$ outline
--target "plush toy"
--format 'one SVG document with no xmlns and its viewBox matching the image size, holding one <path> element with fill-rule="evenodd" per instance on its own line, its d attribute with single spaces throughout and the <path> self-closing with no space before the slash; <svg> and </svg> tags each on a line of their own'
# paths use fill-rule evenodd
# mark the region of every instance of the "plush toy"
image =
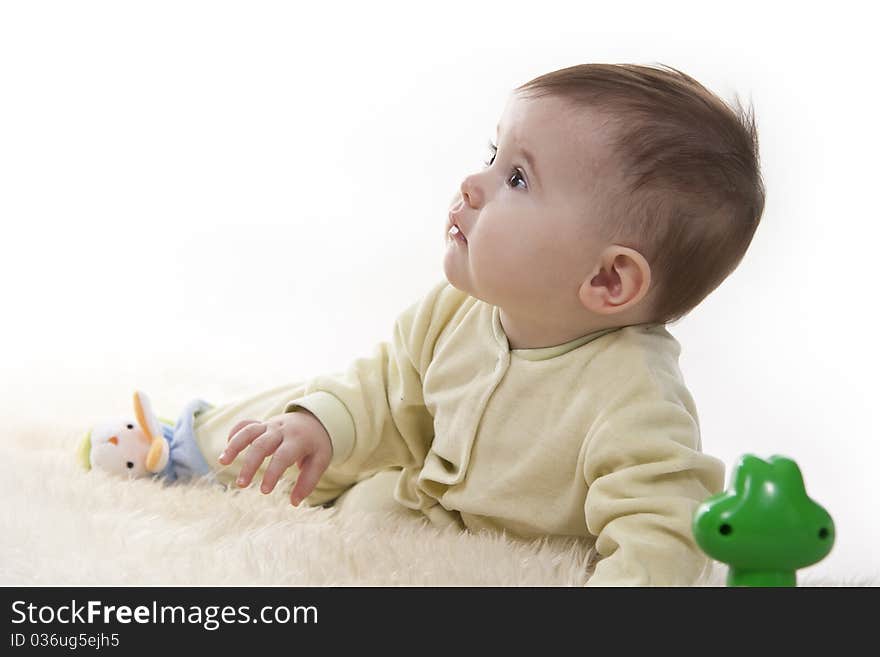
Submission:
<svg viewBox="0 0 880 657">
<path fill-rule="evenodd" d="M 187 405 L 175 426 L 171 421 L 155 416 L 148 396 L 143 391 L 136 391 L 133 396 L 134 415 L 108 418 L 95 424 L 80 442 L 77 453 L 80 464 L 87 470 L 94 468 L 114 474 L 131 477 L 157 476 L 170 481 L 208 474 L 210 469 L 195 440 L 193 433 L 193 418 L 211 405 L 201 400 L 194 400 Z"/>
</svg>

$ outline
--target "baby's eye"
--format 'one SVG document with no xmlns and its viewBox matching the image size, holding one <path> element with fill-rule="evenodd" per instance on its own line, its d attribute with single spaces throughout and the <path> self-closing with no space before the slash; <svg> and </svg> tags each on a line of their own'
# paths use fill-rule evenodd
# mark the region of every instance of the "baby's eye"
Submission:
<svg viewBox="0 0 880 657">
<path fill-rule="evenodd" d="M 490 159 L 484 163 L 487 167 L 493 165 L 497 151 L 497 146 L 490 140 L 488 145 L 492 153 Z M 521 172 L 517 167 L 511 170 L 512 175 L 507 178 L 507 182 L 516 177 L 520 179 L 523 183 L 525 188 L 525 180 Z M 519 185 L 514 184 L 513 187 L 517 187 Z"/>
<path fill-rule="evenodd" d="M 508 182 L 514 178 L 518 178 L 523 182 L 523 186 L 525 186 L 525 181 L 520 172 L 519 169 L 513 169 L 511 174 L 514 174 L 507 179 Z M 513 185 L 511 186 L 515 187 L 518 185 Z"/>
</svg>

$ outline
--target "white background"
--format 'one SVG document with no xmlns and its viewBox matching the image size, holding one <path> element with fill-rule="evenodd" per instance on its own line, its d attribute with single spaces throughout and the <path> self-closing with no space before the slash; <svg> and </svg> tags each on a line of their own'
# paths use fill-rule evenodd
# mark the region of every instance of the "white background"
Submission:
<svg viewBox="0 0 880 657">
<path fill-rule="evenodd" d="M 53 405 L 36 394 L 70 396 L 70 386 L 107 385 L 107 412 L 126 412 L 130 392 L 161 371 L 202 383 L 198 390 L 147 389 L 167 416 L 195 395 L 220 403 L 222 392 L 258 389 L 342 368 L 389 337 L 395 316 L 441 278 L 447 203 L 465 175 L 481 167 L 507 96 L 513 88 L 547 71 L 585 62 L 668 64 L 695 77 L 728 101 L 735 92 L 755 106 L 768 196 L 764 219 L 742 264 L 703 304 L 669 330 L 683 343 L 681 366 L 699 407 L 704 449 L 732 466 L 742 453 L 789 455 L 801 465 L 809 494 L 834 516 L 839 537 L 830 557 L 808 570 L 817 575 L 874 576 L 880 574 L 877 469 L 878 449 L 876 299 L 877 197 L 877 37 L 861 3 L 837 2 L 816 10 L 803 3 L 740 2 L 720 8 L 706 2 L 480 2 L 404 3 L 174 2 L 4 2 L 0 8 L 0 270 L 2 395 L 51 414 Z"/>
</svg>

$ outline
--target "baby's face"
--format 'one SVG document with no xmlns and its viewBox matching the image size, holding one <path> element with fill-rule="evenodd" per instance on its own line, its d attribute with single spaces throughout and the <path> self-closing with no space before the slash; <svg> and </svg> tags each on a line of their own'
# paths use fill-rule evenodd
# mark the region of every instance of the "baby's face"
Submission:
<svg viewBox="0 0 880 657">
<path fill-rule="evenodd" d="M 485 169 L 465 177 L 451 207 L 447 230 L 457 223 L 466 239 L 447 233 L 444 269 L 448 281 L 455 287 L 486 302 L 535 317 L 548 312 L 559 313 L 567 307 L 573 313 L 579 288 L 594 266 L 605 244 L 598 243 L 595 229 L 601 217 L 601 201 L 606 192 L 607 151 L 598 117 L 574 109 L 555 98 L 524 99 L 514 95 L 504 109 L 495 143 L 497 150 Z"/>
</svg>

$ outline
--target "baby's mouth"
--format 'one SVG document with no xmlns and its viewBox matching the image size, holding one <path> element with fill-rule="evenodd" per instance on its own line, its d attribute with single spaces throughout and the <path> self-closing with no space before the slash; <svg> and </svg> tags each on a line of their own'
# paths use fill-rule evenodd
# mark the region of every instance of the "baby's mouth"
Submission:
<svg viewBox="0 0 880 657">
<path fill-rule="evenodd" d="M 467 243 L 467 240 L 463 233 L 457 225 L 453 224 L 447 233 L 454 239 L 459 240 L 465 244 Z"/>
</svg>

